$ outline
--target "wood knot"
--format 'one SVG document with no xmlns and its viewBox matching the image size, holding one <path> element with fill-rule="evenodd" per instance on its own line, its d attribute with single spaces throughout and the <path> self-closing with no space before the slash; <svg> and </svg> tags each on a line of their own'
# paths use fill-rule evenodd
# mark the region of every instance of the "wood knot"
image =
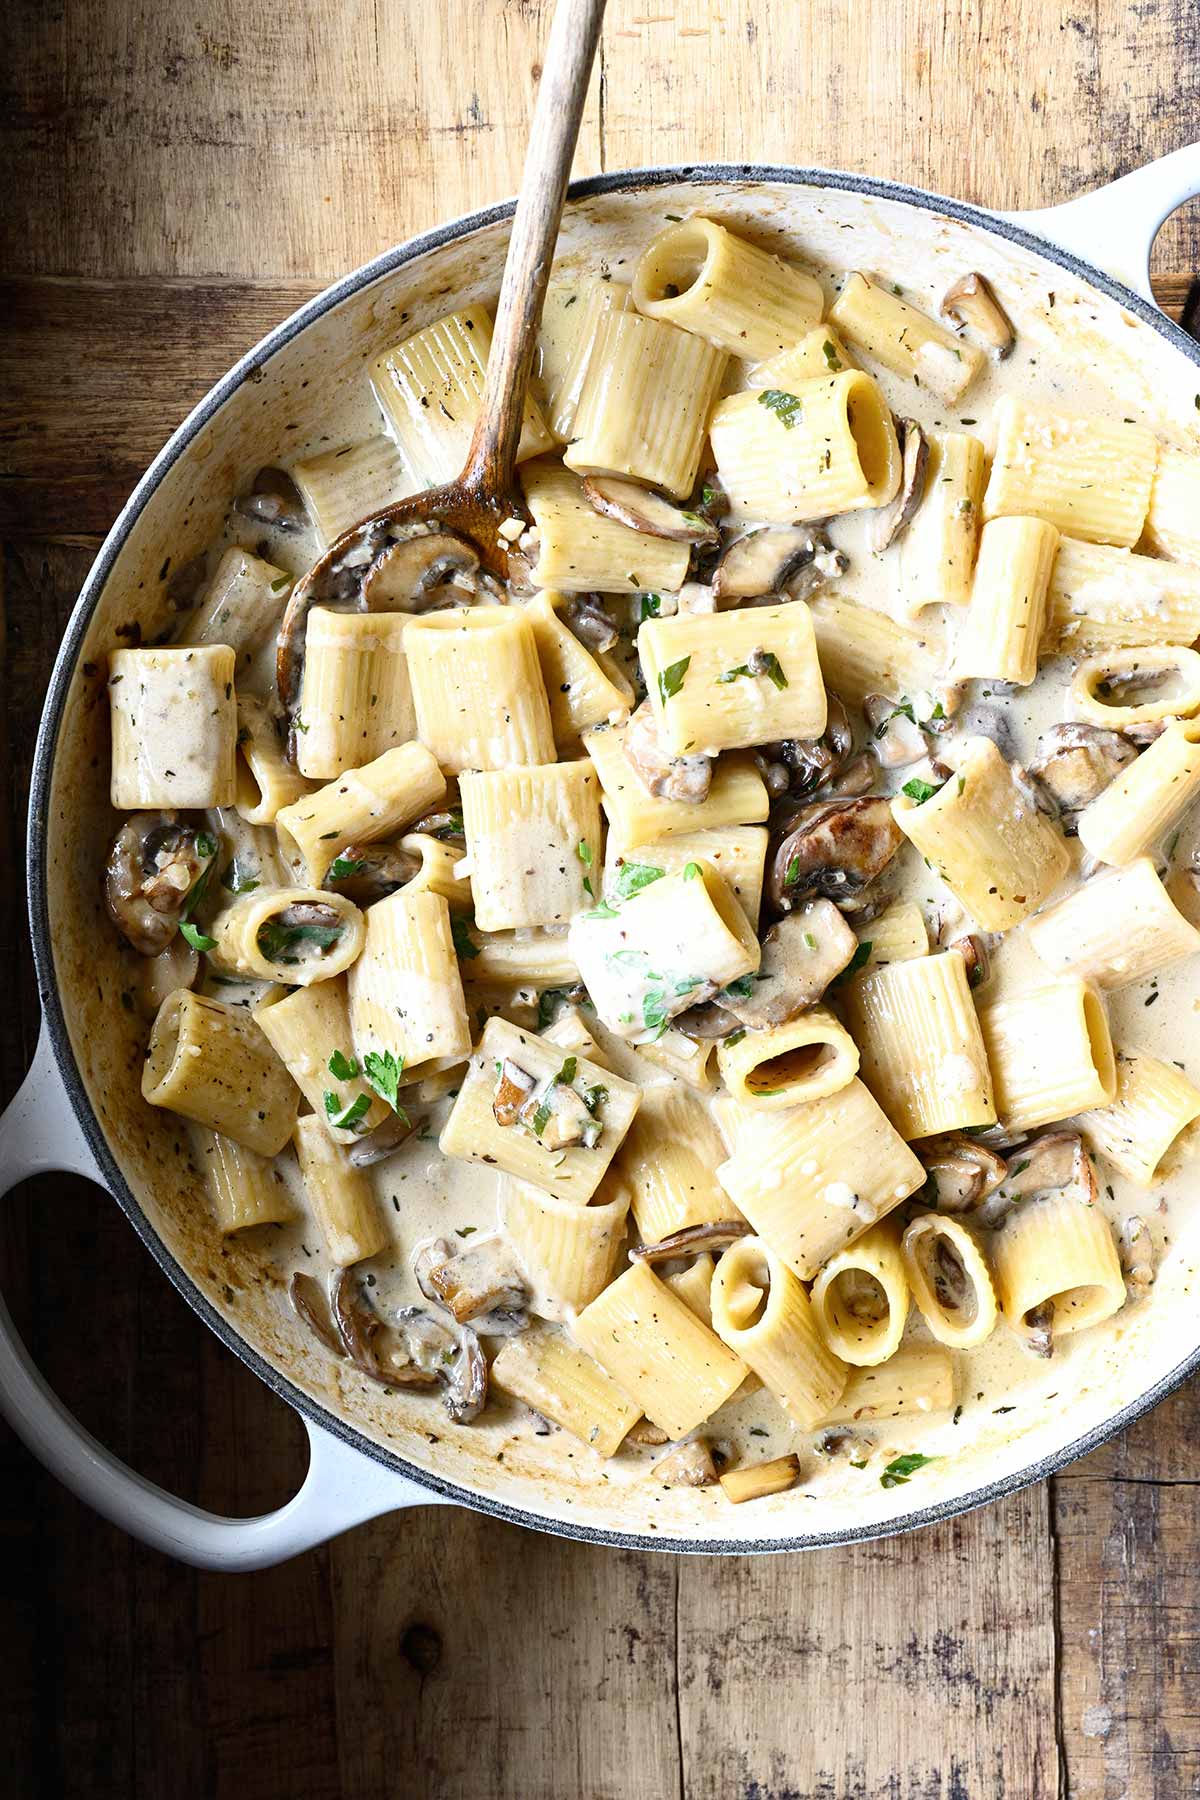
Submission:
<svg viewBox="0 0 1200 1800">
<path fill-rule="evenodd" d="M 414 1623 L 405 1631 L 400 1644 L 401 1653 L 410 1666 L 423 1676 L 431 1674 L 439 1664 L 442 1652 L 442 1643 L 439 1633 L 432 1627 L 423 1623 Z"/>
</svg>

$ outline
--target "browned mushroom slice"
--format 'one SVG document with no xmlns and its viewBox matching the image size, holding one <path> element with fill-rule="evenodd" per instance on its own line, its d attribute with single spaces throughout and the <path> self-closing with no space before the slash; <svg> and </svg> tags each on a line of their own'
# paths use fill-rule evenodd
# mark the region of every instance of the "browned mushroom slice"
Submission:
<svg viewBox="0 0 1200 1800">
<path fill-rule="evenodd" d="M 1032 1353 L 1044 1359 L 1052 1358 L 1053 1342 L 1054 1302 L 1051 1298 L 1029 1309 L 1015 1328 L 1016 1334 Z"/>
<path fill-rule="evenodd" d="M 355 1140 L 346 1153 L 351 1165 L 357 1168 L 366 1168 L 381 1162 L 395 1154 L 424 1123 L 424 1114 L 408 1114 L 407 1109 L 399 1108 L 373 1130 Z"/>
<path fill-rule="evenodd" d="M 250 493 L 237 500 L 236 510 L 244 516 L 285 531 L 298 531 L 307 524 L 307 513 L 300 493 L 291 477 L 281 468 L 267 466 L 258 471 Z"/>
<path fill-rule="evenodd" d="M 216 838 L 193 826 L 181 824 L 172 812 L 132 814 L 119 829 L 111 847 L 105 873 L 105 900 L 111 919 L 132 947 L 144 956 L 156 956 L 172 942 L 183 917 L 202 892 L 218 849 Z"/>
<path fill-rule="evenodd" d="M 455 1254 L 455 1249 L 448 1239 L 442 1236 L 432 1236 L 418 1242 L 411 1251 L 410 1264 L 415 1279 L 422 1294 L 428 1299 L 440 1302 L 439 1297 L 431 1284 L 430 1278 L 434 1270 L 452 1259 Z"/>
<path fill-rule="evenodd" d="M 920 725 L 913 718 L 911 705 L 899 704 L 889 696 L 873 693 L 864 697 L 863 714 L 871 733 L 870 748 L 882 767 L 903 767 L 920 760 L 929 754 L 929 742 Z"/>
<path fill-rule="evenodd" d="M 432 1294 L 447 1307 L 460 1324 L 478 1319 L 480 1315 L 496 1311 L 522 1311 L 528 1306 L 529 1292 L 524 1275 L 513 1252 L 503 1238 L 496 1236 L 483 1239 L 427 1270 L 426 1279 Z"/>
<path fill-rule="evenodd" d="M 1007 1165 L 1001 1156 L 964 1134 L 953 1133 L 928 1140 L 919 1147 L 920 1159 L 927 1171 L 930 1191 L 923 1190 L 921 1198 L 928 1198 L 937 1209 L 951 1213 L 969 1210 L 998 1190 L 1007 1176 Z"/>
<path fill-rule="evenodd" d="M 710 1002 L 688 1008 L 673 1018 L 670 1024 L 695 1040 L 707 1041 L 724 1039 L 741 1028 L 739 1021 L 733 1013 L 717 1002 Z"/>
<path fill-rule="evenodd" d="M 579 640 L 590 650 L 603 653 L 612 650 L 619 641 L 619 631 L 600 598 L 593 594 L 580 593 L 569 596 L 561 615 L 562 620 Z"/>
<path fill-rule="evenodd" d="M 293 1274 L 289 1287 L 289 1297 L 296 1313 L 328 1351 L 339 1357 L 345 1354 L 344 1346 L 333 1323 L 325 1294 L 316 1280 L 301 1270 Z"/>
<path fill-rule="evenodd" d="M 501 1066 L 493 1102 L 493 1114 L 499 1126 L 506 1128 L 517 1125 L 521 1109 L 536 1087 L 535 1078 L 509 1059 L 505 1059 Z"/>
<path fill-rule="evenodd" d="M 666 1486 L 702 1487 L 714 1484 L 719 1477 L 707 1439 L 700 1437 L 681 1444 L 657 1461 L 650 1472 L 654 1480 Z"/>
<path fill-rule="evenodd" d="M 442 841 L 466 843 L 462 809 L 453 809 L 425 815 L 408 828 L 411 834 L 422 834 L 432 836 Z"/>
<path fill-rule="evenodd" d="M 325 877 L 322 886 L 346 897 L 361 907 L 366 907 L 388 896 L 407 884 L 422 866 L 420 856 L 395 844 L 351 844 L 340 850 Z"/>
<path fill-rule="evenodd" d="M 715 544 L 719 539 L 719 531 L 711 521 L 698 513 L 679 508 L 658 494 L 627 480 L 609 476 L 587 476 L 583 482 L 583 493 L 592 509 L 631 528 L 661 539 L 696 544 Z"/>
<path fill-rule="evenodd" d="M 990 964 L 987 947 L 983 935 L 976 933 L 970 933 L 952 941 L 948 948 L 959 951 L 963 958 L 969 987 L 974 989 L 983 985 L 988 978 Z"/>
<path fill-rule="evenodd" d="M 875 784 L 879 768 L 869 753 L 865 751 L 849 760 L 835 776 L 821 784 L 820 792 L 829 797 L 861 797 L 870 793 Z"/>
<path fill-rule="evenodd" d="M 1094 1203 L 1097 1197 L 1097 1183 L 1091 1159 L 1080 1135 L 1069 1130 L 1055 1130 L 1022 1146 L 1009 1158 L 1003 1191 L 1014 1200 L 1061 1189 L 1074 1189 L 1085 1202 Z"/>
<path fill-rule="evenodd" d="M 769 791 L 775 796 L 789 791 L 797 795 L 810 793 L 832 780 L 845 765 L 853 750 L 853 734 L 846 708 L 838 695 L 827 691 L 827 719 L 825 731 L 816 739 L 785 739 L 764 744 L 758 754 L 758 760 L 766 778 Z"/>
<path fill-rule="evenodd" d="M 1015 331 L 985 277 L 977 272 L 970 272 L 957 280 L 947 291 L 941 303 L 941 315 L 966 327 L 981 339 L 998 360 L 1008 357 L 1015 343 Z"/>
<path fill-rule="evenodd" d="M 443 1403 L 450 1417 L 458 1423 L 470 1423 L 478 1414 L 487 1400 L 488 1367 L 475 1332 L 472 1327 L 438 1319 L 418 1307 L 405 1307 L 396 1314 L 396 1327 L 414 1367 L 443 1385 Z"/>
<path fill-rule="evenodd" d="M 436 1366 L 419 1363 L 408 1344 L 402 1340 L 384 1363 L 377 1348 L 385 1322 L 363 1302 L 356 1280 L 350 1270 L 342 1269 L 335 1280 L 331 1297 L 333 1319 L 345 1353 L 359 1371 L 382 1385 L 428 1387 L 435 1386 L 441 1377 Z M 456 1346 L 448 1330 L 445 1334 L 451 1353 Z"/>
<path fill-rule="evenodd" d="M 878 552 L 886 550 L 906 529 L 924 497 L 928 469 L 929 451 L 928 441 L 920 425 L 909 418 L 898 421 L 902 453 L 902 478 L 898 491 L 892 500 L 874 511 L 871 521 L 871 547 Z"/>
<path fill-rule="evenodd" d="M 858 940 L 835 905 L 825 898 L 806 903 L 777 922 L 762 939 L 760 970 L 721 991 L 717 1003 L 732 1013 L 743 1027 L 762 1029 L 785 1024 L 818 1001 L 838 974 L 847 967 L 858 951 Z"/>
<path fill-rule="evenodd" d="M 535 1135 L 544 1148 L 556 1151 L 581 1143 L 591 1148 L 598 1139 L 602 1128 L 581 1096 L 570 1085 L 556 1079 L 541 1085 L 523 1101 L 518 1114 L 518 1121 Z"/>
<path fill-rule="evenodd" d="M 1142 1294 L 1152 1286 L 1155 1278 L 1153 1240 L 1145 1220 L 1138 1215 L 1131 1215 L 1123 1221 L 1118 1240 L 1121 1265 L 1129 1287 Z"/>
<path fill-rule="evenodd" d="M 789 911 L 804 897 L 828 898 L 843 911 L 855 911 L 863 891 L 889 863 L 904 841 L 886 798 L 877 796 L 817 802 L 798 808 L 792 816 L 787 833 L 775 851 L 768 874 L 768 901 L 776 911 Z"/>
<path fill-rule="evenodd" d="M 623 742 L 625 752 L 638 777 L 653 797 L 697 805 L 707 798 L 712 780 L 713 758 L 705 755 L 670 756 L 661 746 L 653 713 L 647 699 L 635 710 L 626 729 Z"/>
<path fill-rule="evenodd" d="M 362 585 L 362 603 L 368 611 L 426 612 L 464 600 L 469 592 L 457 578 L 474 576 L 479 567 L 479 555 L 467 541 L 448 531 L 436 531 L 423 535 L 414 535 L 388 545 L 367 568 Z"/>
<path fill-rule="evenodd" d="M 670 1442 L 669 1435 L 643 1417 L 630 1428 L 622 1442 L 641 1446 L 660 1447 Z"/>
<path fill-rule="evenodd" d="M 1062 818 L 1064 829 L 1071 836 L 1075 832 L 1078 813 L 1108 787 L 1122 769 L 1134 760 L 1139 752 L 1123 734 L 1084 723 L 1064 722 L 1053 726 L 1039 736 L 1028 772 Z"/>
<path fill-rule="evenodd" d="M 715 570 L 712 585 L 718 607 L 741 600 L 779 594 L 803 570 L 816 564 L 817 558 L 830 552 L 828 541 L 821 533 L 806 525 L 763 527 L 744 533 L 729 544 Z M 822 582 L 827 576 L 818 569 Z"/>
<path fill-rule="evenodd" d="M 629 1249 L 630 1261 L 639 1261 L 653 1265 L 680 1257 L 695 1256 L 707 1252 L 723 1250 L 749 1233 L 751 1228 L 745 1220 L 725 1220 L 702 1223 L 682 1228 L 656 1243 L 639 1245 Z"/>
</svg>

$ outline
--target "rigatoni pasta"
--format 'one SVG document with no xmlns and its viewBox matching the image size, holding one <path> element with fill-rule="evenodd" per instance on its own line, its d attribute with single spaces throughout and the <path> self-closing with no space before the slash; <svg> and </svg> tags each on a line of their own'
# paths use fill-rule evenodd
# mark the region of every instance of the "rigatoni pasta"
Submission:
<svg viewBox="0 0 1200 1800">
<path fill-rule="evenodd" d="M 553 762 L 556 745 L 531 622 L 515 608 L 485 607 L 432 614 L 409 622 L 403 639 L 420 737 L 444 769 L 456 774 L 465 769 L 495 769 L 511 766 Z"/>
<path fill-rule="evenodd" d="M 856 271 L 847 276 L 841 293 L 830 309 L 830 317 L 853 346 L 859 347 L 882 366 L 931 390 L 942 401 L 950 403 L 958 400 L 984 365 L 983 353 L 945 328 L 891 290 Z"/>
<path fill-rule="evenodd" d="M 535 926 L 566 925 L 573 916 L 598 897 L 601 836 L 598 783 L 592 763 L 587 760 L 511 770 L 463 772 L 460 785 L 476 924 L 486 931 Z"/>
<path fill-rule="evenodd" d="M 387 751 L 412 740 L 416 734 L 416 718 L 405 654 L 405 631 L 410 619 L 403 613 L 350 614 L 315 606 L 307 618 L 304 668 L 301 683 L 296 762 L 301 775 L 324 781 L 376 759 Z"/>
<path fill-rule="evenodd" d="M 173 647 L 114 650 L 110 657 L 108 682 L 112 736 L 111 802 L 115 808 L 203 808 L 231 806 L 236 798 L 237 711 L 233 688 L 235 656 L 228 644 L 208 644 L 193 648 Z"/>
<path fill-rule="evenodd" d="M 980 1024 L 994 1081 L 996 1109 L 1007 1130 L 1021 1132 L 1066 1118 L 1112 1099 L 1116 1078 L 1112 1045 L 1104 1007 L 1097 993 L 1077 975 L 1001 997 L 979 1009 Z"/>
<path fill-rule="evenodd" d="M 793 1273 L 761 1238 L 743 1238 L 722 1255 L 713 1279 L 711 1297 L 713 1325 L 718 1335 L 747 1364 L 779 1401 L 786 1414 L 804 1429 L 812 1429 L 835 1405 L 845 1385 L 846 1371 L 820 1334 L 806 1292 Z"/>
<path fill-rule="evenodd" d="M 311 883 L 320 883 L 342 851 L 352 844 L 382 841 L 416 819 L 446 794 L 446 782 L 432 753 L 416 741 L 389 751 L 365 766 L 346 771 L 328 784 L 279 810 L 275 823 L 283 853 L 303 869 Z"/>
<path fill-rule="evenodd" d="M 958 678 L 991 677 L 1026 687 L 1035 680 L 1046 615 L 1047 595 L 1059 543 L 1058 529 L 1040 519 L 1007 516 L 990 519 L 981 532 L 970 602 L 955 645 L 954 673 Z"/>
<path fill-rule="evenodd" d="M 1200 1090 L 1180 1068 L 1137 1049 L 1119 1048 L 1115 1055 L 1116 1075 L 1115 1088 L 1105 1103 L 1081 1113 L 1077 1125 L 1095 1151 L 1139 1186 L 1150 1187 L 1160 1176 L 1163 1164 L 1188 1128 L 1200 1117 Z"/>
<path fill-rule="evenodd" d="M 994 1124 L 996 1117 L 991 1074 L 961 952 L 951 950 L 935 955 L 896 962 L 865 975 L 851 986 L 847 998 L 847 1017 L 861 1052 L 862 1078 L 903 1137 L 910 1139 Z"/>
<path fill-rule="evenodd" d="M 583 494 L 582 478 L 561 464 L 540 459 L 523 467 L 521 478 L 537 532 L 537 558 L 532 577 L 537 587 L 572 592 L 636 593 L 651 590 L 677 591 L 685 579 L 689 558 L 688 545 L 652 536 L 594 511 Z"/>
<path fill-rule="evenodd" d="M 1200 949 L 1200 933 L 1176 910 L 1149 857 L 1139 857 L 1126 866 L 1097 874 L 1030 923 L 1029 940 L 1038 958 L 1052 971 L 1075 974 L 1110 990 L 1127 986 Z"/>
<path fill-rule="evenodd" d="M 819 738 L 826 725 L 827 703 L 808 607 L 795 602 L 711 615 L 682 615 L 645 621 L 638 634 L 638 649 L 661 742 L 676 756 L 696 750 L 709 754 L 787 738 Z"/>
<path fill-rule="evenodd" d="M 856 1367 L 873 1367 L 893 1357 L 899 1349 L 909 1309 L 909 1287 L 900 1248 L 900 1230 L 892 1220 L 886 1220 L 833 1256 L 820 1270 L 810 1292 L 814 1320 L 828 1347 L 841 1361 Z"/>
<path fill-rule="evenodd" d="M 1038 408 L 1007 394 L 996 405 L 996 445 L 983 505 L 985 519 L 1003 515 L 1038 516 L 1059 529 L 1065 536 L 1092 542 L 1130 547 L 1141 537 L 1158 455 L 1153 435 L 1137 424 L 1070 416 Z"/>
<path fill-rule="evenodd" d="M 720 478 L 737 520 L 789 523 L 878 507 L 893 497 L 900 478 L 900 454 L 894 426 L 876 383 L 861 371 L 849 370 L 830 377 L 797 384 L 797 393 L 771 389 L 732 395 L 718 403 L 710 421 L 710 436 Z"/>
<path fill-rule="evenodd" d="M 165 998 L 152 1026 L 142 1078 L 142 1094 L 151 1105 L 167 1108 L 263 1156 L 275 1156 L 289 1139 L 298 1110 L 299 1092 L 255 1021 L 238 1008 L 181 988 Z"/>
<path fill-rule="evenodd" d="M 822 317 L 824 299 L 820 283 L 813 276 L 752 243 L 715 220 L 697 216 L 671 225 L 648 245 L 635 267 L 632 290 L 635 306 L 650 318 L 670 321 L 739 357 L 766 358 L 792 345 Z"/>
</svg>

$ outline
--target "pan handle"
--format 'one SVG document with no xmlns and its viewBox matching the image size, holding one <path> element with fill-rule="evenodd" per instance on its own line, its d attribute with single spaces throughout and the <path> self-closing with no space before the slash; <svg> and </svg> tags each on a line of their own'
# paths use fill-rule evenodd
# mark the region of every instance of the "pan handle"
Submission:
<svg viewBox="0 0 1200 1800">
<path fill-rule="evenodd" d="M 442 1496 L 408 1481 L 306 1419 L 310 1445 L 310 1465 L 297 1495 L 274 1513 L 243 1519 L 221 1517 L 181 1501 L 134 1472 L 97 1442 L 59 1401 L 34 1366 L 0 1296 L 0 1410 L 35 1457 L 85 1504 L 140 1540 L 177 1559 L 198 1567 L 233 1572 L 278 1564 L 384 1512 L 416 1505 L 442 1503 Z M 103 1182 L 59 1074 L 45 1024 L 29 1075 L 0 1120 L 0 1197 L 27 1176 L 44 1172 L 68 1172 Z"/>
<path fill-rule="evenodd" d="M 1051 208 L 1002 213 L 1001 217 L 1047 239 L 1059 247 L 1104 270 L 1149 301 L 1154 300 L 1149 277 L 1149 259 L 1154 240 L 1163 222 L 1183 203 L 1200 193 L 1200 145 L 1199 141 L 1180 148 L 1100 188 Z"/>
</svg>

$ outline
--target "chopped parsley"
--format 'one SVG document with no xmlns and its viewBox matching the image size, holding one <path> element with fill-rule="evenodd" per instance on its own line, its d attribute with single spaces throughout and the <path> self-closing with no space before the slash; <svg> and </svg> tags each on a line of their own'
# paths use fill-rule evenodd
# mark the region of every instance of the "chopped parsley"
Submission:
<svg viewBox="0 0 1200 1800">
<path fill-rule="evenodd" d="M 799 856 L 793 856 L 789 861 L 785 872 L 784 885 L 789 886 L 793 885 L 799 880 L 801 873 L 801 864 Z"/>
<path fill-rule="evenodd" d="M 661 699 L 664 702 L 680 693 L 691 659 L 689 654 L 659 672 L 658 677 L 658 685 Z"/>
<path fill-rule="evenodd" d="M 558 1083 L 569 1086 L 574 1082 L 577 1069 L 577 1059 L 573 1054 L 565 1059 L 555 1079 Z"/>
<path fill-rule="evenodd" d="M 746 1037 L 746 1032 L 744 1028 L 740 1028 L 729 1034 L 723 1041 L 726 1047 L 732 1047 L 741 1042 Z"/>
<path fill-rule="evenodd" d="M 665 992 L 651 990 L 644 995 L 642 1006 L 643 1023 L 646 1029 L 660 1035 L 665 1031 L 668 1021 Z"/>
<path fill-rule="evenodd" d="M 542 991 L 538 998 L 537 1027 L 539 1032 L 545 1030 L 552 1022 L 557 1012 L 559 1003 L 565 1003 L 567 990 L 560 988 L 549 988 Z"/>
<path fill-rule="evenodd" d="M 728 983 L 723 991 L 723 995 L 739 1000 L 749 999 L 753 989 L 753 978 L 749 975 L 745 975 Z"/>
<path fill-rule="evenodd" d="M 323 1097 L 326 1114 L 330 1124 L 334 1129 L 355 1131 L 369 1109 L 371 1102 L 368 1094 L 360 1094 L 345 1106 L 338 1094 L 325 1090 Z"/>
<path fill-rule="evenodd" d="M 741 677 L 753 678 L 764 676 L 770 679 L 777 689 L 786 689 L 789 684 L 775 652 L 755 652 L 753 663 L 759 666 L 754 666 L 750 663 L 741 664 L 717 676 L 716 680 L 718 684 L 728 684 Z"/>
<path fill-rule="evenodd" d="M 759 403 L 773 412 L 785 429 L 790 430 L 803 415 L 801 397 L 782 390 L 770 388 L 761 391 L 758 396 Z"/>
<path fill-rule="evenodd" d="M 689 861 L 685 865 L 683 872 L 684 880 L 690 880 L 699 877 L 701 872 L 699 864 L 693 861 Z"/>
<path fill-rule="evenodd" d="M 333 862 L 329 871 L 329 878 L 335 881 L 341 881 L 353 878 L 361 874 L 367 867 L 366 860 L 350 859 L 338 856 Z"/>
<path fill-rule="evenodd" d="M 330 1072 L 337 1080 L 348 1081 L 354 1079 L 359 1073 L 359 1066 L 357 1059 L 349 1058 L 339 1050 L 335 1050 L 330 1057 L 327 1065 Z"/>
<path fill-rule="evenodd" d="M 830 339 L 826 339 L 821 347 L 828 367 L 835 372 L 841 371 L 843 367 L 834 345 Z"/>
<path fill-rule="evenodd" d="M 368 1052 L 363 1059 L 363 1075 L 374 1091 L 397 1113 L 401 1112 L 398 1102 L 399 1081 L 405 1065 L 405 1057 L 394 1055 L 390 1050 L 382 1052 Z"/>
<path fill-rule="evenodd" d="M 216 939 L 206 935 L 196 926 L 189 921 L 183 920 L 179 928 L 186 941 L 196 950 L 203 953 L 210 951 L 216 946 Z"/>
<path fill-rule="evenodd" d="M 639 598 L 639 622 L 644 622 L 648 619 L 660 617 L 661 605 L 661 596 L 656 593 L 643 593 Z"/>
<path fill-rule="evenodd" d="M 895 1457 L 886 1467 L 880 1477 L 880 1485 L 887 1489 L 908 1483 L 910 1476 L 937 1458 L 914 1452 Z"/>
<path fill-rule="evenodd" d="M 473 960 L 480 954 L 479 948 L 470 935 L 470 921 L 458 914 L 451 914 L 451 931 L 453 944 L 456 954 L 460 959 Z"/>
<path fill-rule="evenodd" d="M 297 953 L 301 944 L 309 944 L 322 951 L 332 948 L 343 935 L 344 925 L 326 926 L 309 924 L 285 925 L 275 920 L 267 920 L 259 927 L 256 940 L 259 950 L 268 961 L 285 965 L 297 965 L 303 958 Z"/>
<path fill-rule="evenodd" d="M 631 897 L 664 876 L 666 872 L 664 868 L 658 866 L 632 862 L 623 862 L 618 871 L 615 888 L 618 898 L 626 899 Z"/>
<path fill-rule="evenodd" d="M 904 784 L 901 791 L 905 795 L 919 804 L 926 802 L 937 794 L 940 790 L 940 785 L 930 783 L 919 778 L 914 777 Z"/>
<path fill-rule="evenodd" d="M 585 920 L 611 919 L 618 916 L 617 910 L 603 900 L 595 907 L 580 916 Z"/>
<path fill-rule="evenodd" d="M 586 869 L 590 870 L 594 861 L 592 849 L 586 840 L 580 840 L 576 848 L 577 857 Z M 585 892 L 589 898 L 595 899 L 594 889 L 589 875 L 585 874 L 582 883 Z"/>
<path fill-rule="evenodd" d="M 259 881 L 244 874 L 235 859 L 231 859 L 221 877 L 221 885 L 228 891 L 234 894 L 251 893 L 261 885 Z"/>
</svg>

